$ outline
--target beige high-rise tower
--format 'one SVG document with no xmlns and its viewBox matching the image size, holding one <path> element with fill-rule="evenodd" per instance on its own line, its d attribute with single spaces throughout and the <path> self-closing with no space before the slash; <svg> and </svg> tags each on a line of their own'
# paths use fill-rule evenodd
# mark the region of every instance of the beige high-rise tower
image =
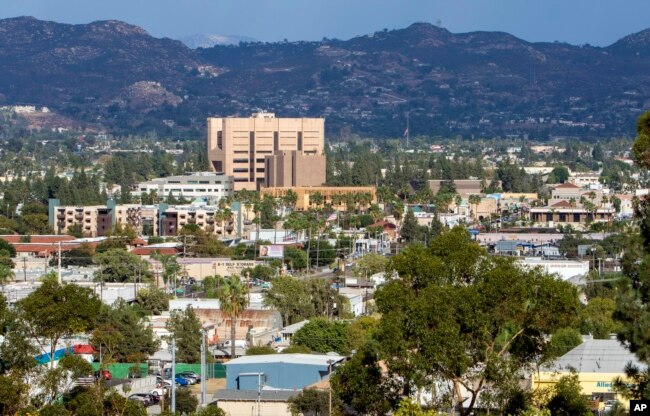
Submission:
<svg viewBox="0 0 650 416">
<path fill-rule="evenodd" d="M 256 190 L 265 184 L 266 176 L 265 161 L 266 157 L 293 151 L 299 154 L 313 157 L 318 163 L 308 164 L 300 163 L 298 169 L 294 174 L 301 178 L 312 178 L 306 186 L 319 186 L 325 181 L 324 144 L 324 118 L 276 118 L 273 113 L 257 113 L 248 118 L 207 118 L 207 147 L 210 170 L 234 176 L 234 190 Z"/>
</svg>

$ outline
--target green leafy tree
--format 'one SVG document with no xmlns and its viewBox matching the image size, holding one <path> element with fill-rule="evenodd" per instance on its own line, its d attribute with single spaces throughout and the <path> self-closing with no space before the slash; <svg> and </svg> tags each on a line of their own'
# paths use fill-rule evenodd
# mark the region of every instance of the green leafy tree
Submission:
<svg viewBox="0 0 650 416">
<path fill-rule="evenodd" d="M 283 318 L 284 325 L 289 325 L 308 318 L 312 316 L 315 312 L 313 307 L 308 285 L 304 281 L 288 276 L 281 276 L 273 280 L 272 286 L 267 293 L 264 299 L 265 305 L 279 311 Z"/>
<path fill-rule="evenodd" d="M 169 310 L 169 295 L 162 290 L 153 285 L 151 285 L 147 288 L 139 290 L 136 297 L 136 302 L 142 310 L 151 315 L 161 315 L 163 311 Z"/>
<path fill-rule="evenodd" d="M 193 394 L 191 390 L 187 389 L 176 389 L 176 413 L 183 415 L 187 415 L 194 414 L 199 404 L 198 399 L 195 394 Z"/>
<path fill-rule="evenodd" d="M 99 254 L 104 253 L 110 250 L 119 249 L 126 250 L 127 246 L 126 241 L 122 239 L 118 238 L 109 238 L 99 243 L 95 248 L 95 253 Z"/>
<path fill-rule="evenodd" d="M 548 174 L 547 182 L 551 184 L 559 183 L 563 183 L 567 181 L 570 175 L 568 169 L 564 166 L 557 166 Z"/>
<path fill-rule="evenodd" d="M 101 349 L 103 356 L 106 361 L 114 360 L 118 362 L 141 362 L 158 349 L 159 343 L 154 337 L 152 329 L 147 323 L 146 319 L 142 316 L 138 307 L 129 305 L 122 300 L 111 306 L 103 306 L 101 311 L 97 318 L 97 325 L 91 336 L 91 343 L 97 351 Z"/>
<path fill-rule="evenodd" d="M 292 246 L 288 246 L 284 248 L 284 262 L 289 265 L 292 270 L 301 270 L 307 268 L 308 258 L 307 253 L 304 251 Z"/>
<path fill-rule="evenodd" d="M 296 353 L 305 354 L 311 354 L 312 350 L 309 348 L 305 346 L 301 345 L 291 345 L 282 350 L 283 355 L 284 354 L 292 354 Z"/>
<path fill-rule="evenodd" d="M 52 366 L 43 373 L 38 378 L 37 384 L 40 388 L 40 392 L 31 401 L 38 403 L 50 403 L 59 398 L 65 392 L 69 391 L 74 385 L 75 380 L 92 373 L 93 369 L 89 362 L 77 355 L 67 355 L 58 360 L 56 367 Z"/>
<path fill-rule="evenodd" d="M 0 286 L 3 286 L 8 283 L 15 278 L 13 270 L 7 265 L 5 264 L 0 264 Z"/>
<path fill-rule="evenodd" d="M 647 325 L 638 323 L 650 322 L 650 198 L 646 196 L 637 202 L 635 208 L 635 216 L 638 221 L 642 243 L 642 250 L 634 250 L 631 255 L 623 256 L 623 269 L 629 280 L 623 284 L 617 300 L 616 310 L 614 316 L 622 324 L 618 335 L 619 340 L 626 343 L 631 352 L 635 353 L 639 360 L 646 364 L 650 363 L 650 334 L 647 330 Z M 635 161 L 638 166 L 643 169 L 650 169 L 650 112 L 645 112 L 637 121 L 637 137 L 632 148 Z M 626 373 L 629 379 L 634 381 L 633 385 L 629 386 L 622 382 L 617 383 L 619 390 L 623 391 L 628 397 L 640 399 L 650 399 L 650 370 L 647 365 L 644 370 L 632 365 L 626 368 Z"/>
<path fill-rule="evenodd" d="M 397 272 L 401 279 L 391 281 L 375 294 L 377 307 L 382 317 L 375 336 L 381 343 L 384 357 L 392 373 L 408 381 L 404 387 L 404 394 L 408 394 L 425 385 L 426 378 L 438 377 L 466 388 L 470 396 L 461 412 L 462 416 L 472 412 L 480 391 L 490 381 L 492 390 L 511 388 L 507 382 L 517 370 L 538 361 L 548 346 L 549 341 L 544 334 L 551 334 L 572 320 L 578 307 L 577 292 L 571 285 L 536 271 L 525 271 L 516 266 L 511 259 L 488 256 L 463 229 L 456 228 L 442 234 L 426 248 L 417 245 L 394 256 L 389 267 Z"/>
<path fill-rule="evenodd" d="M 135 281 L 142 282 L 148 282 L 152 281 L 152 274 L 149 268 L 149 264 L 137 256 L 122 249 L 112 249 L 95 256 L 95 262 L 99 265 L 100 269 L 95 275 L 96 280 L 100 280 L 104 282 L 131 282 Z"/>
<path fill-rule="evenodd" d="M 342 321 L 332 321 L 322 317 L 318 317 L 312 319 L 294 334 L 292 340 L 292 344 L 305 346 L 316 352 L 324 353 L 331 352 L 337 352 L 341 354 L 346 354 L 350 352 L 347 336 L 347 329 L 348 325 Z"/>
<path fill-rule="evenodd" d="M 172 311 L 171 316 L 166 325 L 171 335 L 176 341 L 176 350 L 177 348 L 176 359 L 178 362 L 191 363 L 197 363 L 201 361 L 202 326 L 193 308 L 189 307 L 184 311 Z"/>
<path fill-rule="evenodd" d="M 73 225 L 67 227 L 67 229 L 66 233 L 77 238 L 83 238 L 83 228 L 81 224 L 71 224 Z"/>
<path fill-rule="evenodd" d="M 419 405 L 410 399 L 403 399 L 401 400 L 398 408 L 394 414 L 396 416 L 436 416 L 438 413 L 432 410 L 430 411 L 423 410 L 420 405 Z"/>
<path fill-rule="evenodd" d="M 354 274 L 357 276 L 366 276 L 368 277 L 374 274 L 385 271 L 388 261 L 386 257 L 375 253 L 369 253 L 360 258 L 356 263 L 354 267 Z"/>
<path fill-rule="evenodd" d="M 589 300 L 589 303 L 580 310 L 579 317 L 580 333 L 593 335 L 596 339 L 609 339 L 612 333 L 617 333 L 619 329 L 619 325 L 614 320 L 613 316 L 616 306 L 616 302 L 612 299 L 596 297 Z"/>
<path fill-rule="evenodd" d="M 322 416 L 329 415 L 329 394 L 328 392 L 312 388 L 307 388 L 289 399 L 289 409 L 292 415 L 293 416 Z"/>
<path fill-rule="evenodd" d="M 182 270 L 180 265 L 178 264 L 176 256 L 156 253 L 151 257 L 158 261 L 162 264 L 162 274 L 163 282 L 166 284 L 172 283 L 175 284 L 177 278 Z"/>
<path fill-rule="evenodd" d="M 251 346 L 253 347 L 249 347 L 246 351 L 246 355 L 261 355 L 276 354 L 277 352 L 273 347 L 269 346 Z"/>
<path fill-rule="evenodd" d="M 382 374 L 382 370 L 379 364 L 377 346 L 369 343 L 363 347 L 348 361 L 337 369 L 331 378 L 331 386 L 337 398 L 347 407 L 360 414 L 375 416 L 382 416 L 388 413 L 395 405 L 399 397 L 398 385 L 392 385 L 390 380 Z"/>
<path fill-rule="evenodd" d="M 28 386 L 23 379 L 14 375 L 0 375 L 0 414 L 5 415 L 16 415 L 27 406 L 29 399 L 28 395 L 29 391 Z"/>
<path fill-rule="evenodd" d="M 310 249 L 309 254 L 310 262 L 317 267 L 327 266 L 333 263 L 336 257 L 336 249 L 330 244 L 328 240 L 322 239 L 319 239 L 309 242 Z"/>
<path fill-rule="evenodd" d="M 79 247 L 66 251 L 62 251 L 61 256 L 61 263 L 62 267 L 68 267 L 73 266 L 86 267 L 93 264 L 94 248 L 88 243 L 82 243 Z M 50 259 L 50 266 L 56 266 L 58 263 L 58 257 Z"/>
<path fill-rule="evenodd" d="M 586 398 L 583 394 L 577 374 L 562 376 L 553 388 L 552 396 L 546 406 L 553 416 L 588 416 L 593 415 L 591 411 Z"/>
<path fill-rule="evenodd" d="M 420 229 L 412 209 L 408 209 L 405 216 L 400 232 L 402 239 L 407 242 L 412 242 L 420 240 Z"/>
<path fill-rule="evenodd" d="M 19 301 L 16 306 L 20 317 L 24 322 L 29 333 L 34 339 L 39 340 L 39 344 L 53 357 L 58 341 L 62 338 L 93 330 L 96 324 L 96 318 L 100 311 L 101 302 L 91 289 L 85 288 L 72 284 L 61 285 L 51 279 L 46 279 L 41 286 L 25 298 Z M 51 366 L 55 362 L 51 360 Z"/>
<path fill-rule="evenodd" d="M 215 405 L 207 405 L 209 406 L 199 409 L 195 414 L 195 416 L 227 416 L 224 410 L 220 408 Z"/>
<path fill-rule="evenodd" d="M 238 276 L 230 276 L 224 280 L 222 285 L 218 293 L 218 297 L 220 304 L 220 308 L 223 314 L 230 319 L 231 329 L 231 357 L 236 357 L 236 328 L 237 320 L 244 312 L 248 306 L 249 301 L 248 294 L 248 287 L 243 284 Z"/>
<path fill-rule="evenodd" d="M 572 350 L 574 348 L 580 345 L 583 341 L 580 333 L 581 332 L 574 328 L 569 327 L 565 328 L 562 328 L 556 331 L 552 336 L 550 344 L 547 349 L 545 354 L 549 359 L 560 357 Z"/>
</svg>

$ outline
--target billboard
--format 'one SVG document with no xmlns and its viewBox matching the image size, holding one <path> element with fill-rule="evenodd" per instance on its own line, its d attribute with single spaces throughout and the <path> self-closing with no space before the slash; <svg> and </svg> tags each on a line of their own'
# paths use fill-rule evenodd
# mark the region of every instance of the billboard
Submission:
<svg viewBox="0 0 650 416">
<path fill-rule="evenodd" d="M 259 257 L 268 258 L 283 258 L 284 252 L 284 245 L 263 245 L 259 247 Z"/>
</svg>

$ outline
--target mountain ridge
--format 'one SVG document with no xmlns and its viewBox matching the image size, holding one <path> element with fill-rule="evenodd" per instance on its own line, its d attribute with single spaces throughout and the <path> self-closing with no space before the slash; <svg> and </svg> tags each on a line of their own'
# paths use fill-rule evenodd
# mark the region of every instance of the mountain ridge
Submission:
<svg viewBox="0 0 650 416">
<path fill-rule="evenodd" d="M 402 29 L 385 30 L 344 40 L 303 41 L 266 43 L 256 42 L 191 49 L 179 40 L 153 37 L 140 27 L 112 19 L 81 25 L 70 25 L 24 17 L 0 20 L 0 105 L 23 103 L 48 106 L 66 116 L 121 132 L 155 129 L 166 133 L 173 127 L 201 135 L 206 117 L 213 115 L 246 115 L 258 109 L 268 109 L 282 116 L 325 116 L 328 120 L 328 133 L 340 137 L 353 133 L 372 136 L 402 136 L 407 111 L 410 115 L 412 134 L 453 135 L 579 136 L 586 137 L 633 133 L 633 121 L 644 108 L 650 107 L 650 29 L 631 34 L 606 47 L 580 46 L 559 42 L 529 42 L 504 32 L 478 32 L 457 33 L 420 21 Z"/>
</svg>

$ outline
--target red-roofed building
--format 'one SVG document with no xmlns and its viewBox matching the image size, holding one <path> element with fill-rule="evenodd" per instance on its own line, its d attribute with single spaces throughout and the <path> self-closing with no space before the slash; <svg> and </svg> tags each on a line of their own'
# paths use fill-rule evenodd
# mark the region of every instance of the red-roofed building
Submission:
<svg viewBox="0 0 650 416">
<path fill-rule="evenodd" d="M 383 228 L 383 232 L 387 235 L 389 240 L 394 240 L 397 236 L 397 225 L 388 221 L 382 220 L 370 225 L 369 227 L 381 227 Z"/>
<path fill-rule="evenodd" d="M 76 237 L 68 235 L 31 235 L 28 242 L 32 243 L 47 244 L 54 244 L 59 242 L 63 242 L 75 240 Z M 0 235 L 0 238 L 12 244 L 24 242 L 20 240 L 26 236 L 16 235 Z"/>
<path fill-rule="evenodd" d="M 137 247 L 132 250 L 131 249 L 131 253 L 141 256 L 150 256 L 157 253 L 167 255 L 176 255 L 181 253 L 182 249 L 175 247 L 154 247 L 144 246 L 142 247 Z"/>
</svg>

